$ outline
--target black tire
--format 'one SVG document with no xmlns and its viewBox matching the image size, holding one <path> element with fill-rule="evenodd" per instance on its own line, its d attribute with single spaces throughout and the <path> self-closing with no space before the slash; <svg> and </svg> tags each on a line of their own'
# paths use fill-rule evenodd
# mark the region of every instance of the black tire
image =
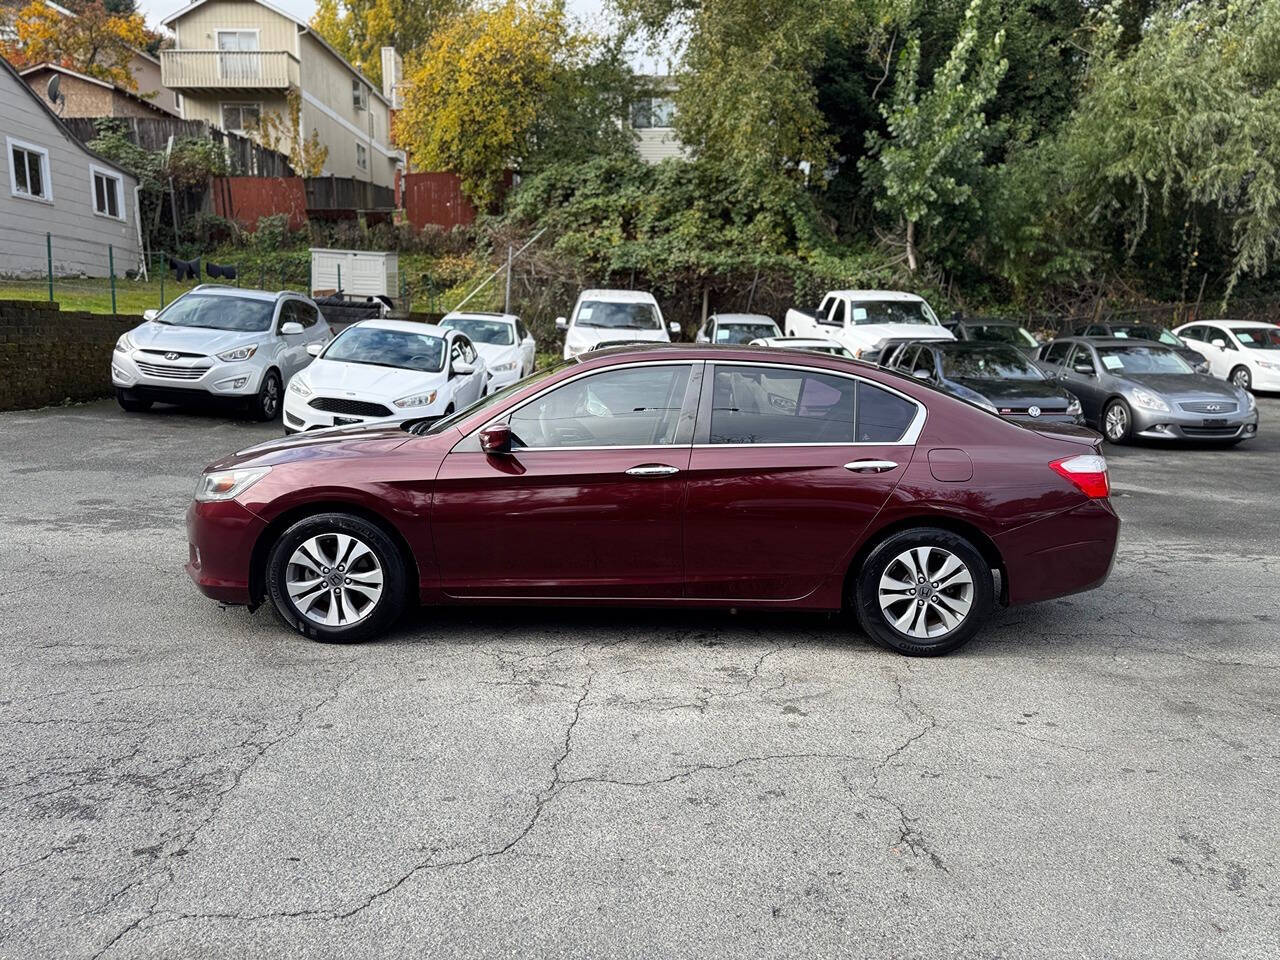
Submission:
<svg viewBox="0 0 1280 960">
<path fill-rule="evenodd" d="M 849 600 L 864 631 L 880 644 L 907 656 L 937 656 L 952 652 L 967 643 L 983 625 L 994 604 L 994 592 L 991 568 L 978 549 L 967 539 L 950 531 L 932 527 L 920 527 L 897 532 L 876 545 L 854 576 Z M 891 579 L 909 584 L 907 569 L 899 558 L 918 548 L 936 548 L 925 555 L 930 567 L 925 573 L 939 574 L 948 562 L 938 551 L 944 551 L 963 564 L 970 578 L 968 589 L 963 583 L 963 574 L 957 570 L 938 580 L 937 591 L 928 580 L 911 589 L 925 589 L 927 596 L 911 595 L 887 601 L 890 614 L 902 617 L 913 611 L 916 617 L 903 630 L 882 608 L 880 597 L 881 579 L 892 569 Z M 953 617 L 966 599 L 969 605 L 958 623 L 949 629 L 945 627 L 945 617 Z M 908 631 L 914 627 L 924 634 L 914 636 Z"/>
<path fill-rule="evenodd" d="M 1251 372 L 1247 366 L 1239 365 L 1231 370 L 1228 380 L 1235 385 L 1247 391 L 1252 391 L 1252 381 Z"/>
<path fill-rule="evenodd" d="M 279 372 L 271 368 L 264 376 L 258 392 L 249 402 L 249 415 L 254 419 L 260 422 L 269 422 L 280 416 L 282 404 L 282 382 Z"/>
<path fill-rule="evenodd" d="M 1104 406 L 1099 425 L 1100 431 L 1110 443 L 1121 444 L 1130 442 L 1133 430 L 1133 415 L 1128 403 L 1121 399 L 1114 399 Z"/>
<path fill-rule="evenodd" d="M 152 407 L 153 401 L 138 397 L 127 389 L 116 388 L 116 398 L 119 405 L 124 411 L 133 413 L 147 411 Z"/>
<path fill-rule="evenodd" d="M 333 643 L 359 642 L 380 635 L 396 621 L 404 610 L 407 594 L 405 561 L 393 540 L 377 525 L 361 517 L 343 513 L 329 512 L 304 518 L 287 528 L 276 541 L 268 555 L 266 571 L 266 588 L 276 613 L 282 622 L 304 636 L 320 642 Z M 351 537 L 365 545 L 372 554 L 382 575 L 382 590 L 369 609 L 356 610 L 360 617 L 349 624 L 326 625 L 306 615 L 304 607 L 322 617 L 333 601 L 330 587 L 320 587 L 312 604 L 298 603 L 289 594 L 291 559 L 299 547 L 317 538 L 336 547 L 339 535 Z M 337 573 L 337 568 L 322 567 L 328 572 Z M 299 576 L 306 571 L 298 568 Z M 371 569 L 371 563 L 361 569 Z"/>
</svg>

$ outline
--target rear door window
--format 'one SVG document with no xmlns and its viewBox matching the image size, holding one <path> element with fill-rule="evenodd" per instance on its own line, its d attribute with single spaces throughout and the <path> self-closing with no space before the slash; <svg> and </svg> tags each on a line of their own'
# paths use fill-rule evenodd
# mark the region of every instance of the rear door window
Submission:
<svg viewBox="0 0 1280 960">
<path fill-rule="evenodd" d="M 895 443 L 901 440 L 915 419 L 918 411 L 917 405 L 901 396 L 860 380 L 857 391 L 857 443 Z"/>
<path fill-rule="evenodd" d="M 1060 366 L 1065 364 L 1067 355 L 1070 351 L 1073 345 L 1071 342 L 1056 342 L 1048 345 L 1042 350 L 1041 359 L 1043 362 Z"/>
<path fill-rule="evenodd" d="M 857 381 L 846 377 L 788 368 L 739 366 L 716 366 L 713 385 L 709 441 L 713 444 L 851 443 L 855 441 L 855 398 Z"/>
</svg>

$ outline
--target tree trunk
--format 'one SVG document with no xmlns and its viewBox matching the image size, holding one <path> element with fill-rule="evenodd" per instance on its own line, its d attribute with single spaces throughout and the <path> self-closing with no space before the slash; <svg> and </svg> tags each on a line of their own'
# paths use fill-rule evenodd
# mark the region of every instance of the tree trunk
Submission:
<svg viewBox="0 0 1280 960">
<path fill-rule="evenodd" d="M 908 265 L 910 272 L 914 273 L 917 269 L 917 265 L 916 250 L 914 241 L 915 233 L 915 222 L 912 220 L 908 220 L 906 226 L 906 252 Z"/>
</svg>

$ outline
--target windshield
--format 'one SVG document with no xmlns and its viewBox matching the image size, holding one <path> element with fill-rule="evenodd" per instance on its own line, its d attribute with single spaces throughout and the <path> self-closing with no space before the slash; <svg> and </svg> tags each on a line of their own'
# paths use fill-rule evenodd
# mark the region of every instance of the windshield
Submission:
<svg viewBox="0 0 1280 960">
<path fill-rule="evenodd" d="M 408 421 L 401 426 L 415 435 L 436 435 L 452 427 L 462 420 L 486 409 L 498 405 L 516 392 L 543 381 L 552 374 L 577 361 L 563 361 L 535 373 L 494 393 L 480 399 L 472 405 L 445 417 L 436 420 L 425 426 L 422 420 Z"/>
<path fill-rule="evenodd" d="M 1001 324 L 984 324 L 982 325 L 966 325 L 965 329 L 968 331 L 972 340 L 982 342 L 1004 343 L 1020 347 L 1036 347 L 1039 343 L 1032 334 L 1020 326 Z"/>
<path fill-rule="evenodd" d="M 1231 328 L 1231 332 L 1237 337 L 1243 347 L 1250 349 L 1280 350 L 1280 328 Z"/>
<path fill-rule="evenodd" d="M 424 334 L 356 325 L 350 327 L 336 337 L 322 355 L 323 360 L 382 366 L 428 372 L 443 371 L 446 348 L 445 339 Z"/>
<path fill-rule="evenodd" d="M 892 323 L 937 325 L 937 321 L 923 301 L 909 301 L 888 300 L 884 301 L 856 301 L 851 303 L 853 325 L 886 324 Z"/>
<path fill-rule="evenodd" d="M 169 325 L 239 332 L 264 332 L 270 329 L 276 301 L 236 296 L 196 294 L 182 296 L 161 313 L 154 322 Z"/>
<path fill-rule="evenodd" d="M 781 335 L 776 325 L 771 322 L 717 322 L 715 326 L 715 342 L 721 344 L 746 344 L 755 338 L 775 337 Z"/>
<path fill-rule="evenodd" d="M 1130 338 L 1150 340 L 1171 346 L 1181 346 L 1180 340 L 1168 330 L 1153 325 L 1132 324 L 1134 325 L 1112 325 L 1112 336 L 1119 338 Z"/>
<path fill-rule="evenodd" d="M 1044 380 L 1044 374 L 1020 352 L 1008 347 L 985 347 L 980 349 L 945 349 L 941 350 L 943 375 L 949 379 L 971 379 Z"/>
<path fill-rule="evenodd" d="M 661 328 L 656 308 L 652 304 L 631 302 L 585 301 L 580 304 L 574 322 L 575 326 L 598 328 L 652 330 Z"/>
<path fill-rule="evenodd" d="M 1193 370 L 1178 354 L 1165 347 L 1133 345 L 1135 346 L 1101 346 L 1097 348 L 1104 370 L 1110 373 L 1119 375 L 1138 374 L 1193 374 Z"/>
<path fill-rule="evenodd" d="M 515 343 L 514 324 L 500 320 L 464 317 L 446 317 L 441 323 L 442 327 L 456 329 L 464 333 L 475 343 L 502 345 L 511 345 Z"/>
</svg>

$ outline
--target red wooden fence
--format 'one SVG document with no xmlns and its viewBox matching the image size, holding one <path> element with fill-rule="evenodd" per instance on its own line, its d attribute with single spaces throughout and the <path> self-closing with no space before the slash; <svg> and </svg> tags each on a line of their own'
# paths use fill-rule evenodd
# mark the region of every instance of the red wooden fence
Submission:
<svg viewBox="0 0 1280 960">
<path fill-rule="evenodd" d="M 259 218 L 283 213 L 289 216 L 289 230 L 302 230 L 307 224 L 307 200 L 302 177 L 220 177 L 212 180 L 212 192 L 215 214 L 233 220 L 248 229 L 256 228 Z"/>
<path fill-rule="evenodd" d="M 446 172 L 429 172 L 425 173 L 409 173 L 404 176 L 402 190 L 403 202 L 409 222 L 419 231 L 428 224 L 435 224 L 446 228 L 473 223 L 476 211 L 462 193 L 458 175 Z"/>
</svg>

